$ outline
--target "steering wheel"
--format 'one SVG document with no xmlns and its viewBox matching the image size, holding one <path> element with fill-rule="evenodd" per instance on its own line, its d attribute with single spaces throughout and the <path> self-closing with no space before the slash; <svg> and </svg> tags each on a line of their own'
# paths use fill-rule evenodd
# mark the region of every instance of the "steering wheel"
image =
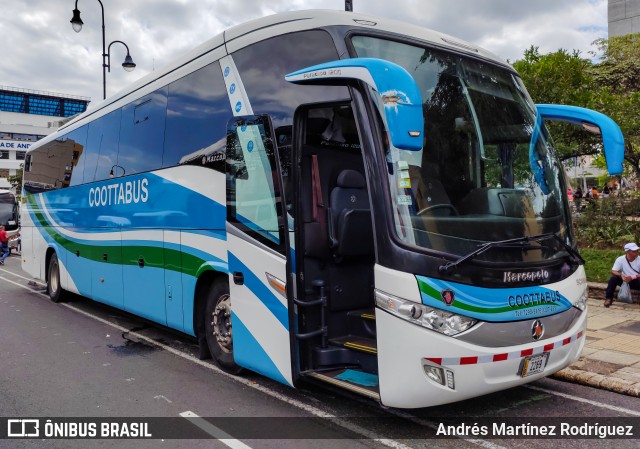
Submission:
<svg viewBox="0 0 640 449">
<path fill-rule="evenodd" d="M 418 211 L 417 214 L 419 216 L 425 213 L 436 210 L 441 209 L 447 209 L 451 211 L 450 215 L 459 215 L 458 211 L 457 210 L 453 205 L 444 203 L 445 204 L 438 204 L 426 207 Z"/>
</svg>

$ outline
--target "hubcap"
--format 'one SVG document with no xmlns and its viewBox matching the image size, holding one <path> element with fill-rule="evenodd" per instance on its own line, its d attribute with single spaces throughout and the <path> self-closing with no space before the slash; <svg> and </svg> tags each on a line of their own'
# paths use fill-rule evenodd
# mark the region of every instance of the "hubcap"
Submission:
<svg viewBox="0 0 640 449">
<path fill-rule="evenodd" d="M 212 314 L 212 323 L 213 335 L 223 351 L 227 353 L 231 353 L 233 349 L 231 314 L 231 303 L 229 294 L 225 294 L 220 297 Z"/>
<path fill-rule="evenodd" d="M 58 265 L 54 263 L 51 267 L 50 278 L 50 283 L 49 281 L 51 292 L 53 295 L 57 292 L 59 284 L 59 280 Z"/>
</svg>

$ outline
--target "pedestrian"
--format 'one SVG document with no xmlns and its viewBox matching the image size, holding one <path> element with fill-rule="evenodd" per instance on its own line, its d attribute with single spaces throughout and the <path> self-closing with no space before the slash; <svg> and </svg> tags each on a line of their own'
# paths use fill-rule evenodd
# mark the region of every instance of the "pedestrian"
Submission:
<svg viewBox="0 0 640 449">
<path fill-rule="evenodd" d="M 581 207 L 581 203 L 583 196 L 583 192 L 581 188 L 582 187 L 578 187 L 573 194 L 574 201 L 577 213 L 580 213 Z"/>
<path fill-rule="evenodd" d="M 591 192 L 591 197 L 594 199 L 598 199 L 599 195 L 598 191 L 596 186 L 593 186 Z"/>
<path fill-rule="evenodd" d="M 9 254 L 8 236 L 6 232 L 5 227 L 0 225 L 0 248 L 1 252 L 0 257 L 0 265 L 4 265 L 5 260 Z"/>
<path fill-rule="evenodd" d="M 591 206 L 593 209 L 596 206 L 594 197 L 593 196 L 593 188 L 587 188 L 586 192 L 584 196 L 587 206 Z"/>
<path fill-rule="evenodd" d="M 605 293 L 604 307 L 608 307 L 612 304 L 614 294 L 616 287 L 620 286 L 624 282 L 628 283 L 631 289 L 640 290 L 640 258 L 638 258 L 638 251 L 640 248 L 635 243 L 631 242 L 624 245 L 625 254 L 617 258 L 614 263 L 612 269 L 612 275 L 609 280 Z"/>
<path fill-rule="evenodd" d="M 605 198 L 609 197 L 610 193 L 610 189 L 608 185 L 606 185 L 603 187 L 602 194 L 603 198 Z"/>
</svg>

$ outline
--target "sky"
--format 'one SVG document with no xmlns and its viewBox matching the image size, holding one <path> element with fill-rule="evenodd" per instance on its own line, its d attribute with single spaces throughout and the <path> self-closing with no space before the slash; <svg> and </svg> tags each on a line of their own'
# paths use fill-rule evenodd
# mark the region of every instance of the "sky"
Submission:
<svg viewBox="0 0 640 449">
<path fill-rule="evenodd" d="M 484 48 L 512 62 L 520 59 L 527 48 L 534 44 L 543 54 L 561 49 L 580 50 L 586 58 L 594 50 L 593 41 L 607 36 L 607 0 L 353 0 L 354 12 L 391 18 L 449 34 Z M 75 0 L 0 0 L 0 85 L 23 89 L 60 93 L 90 98 L 95 105 L 103 98 L 101 9 L 100 2 L 95 0 L 77 0 L 84 26 L 79 33 L 74 32 L 70 23 Z M 107 75 L 107 97 L 143 76 L 166 65 L 186 52 L 232 26 L 253 19 L 290 10 L 323 9 L 344 10 L 344 0 L 101 0 L 104 5 L 106 44 L 118 40 L 126 42 L 137 68 L 127 73 L 120 67 L 126 55 L 126 48 L 118 42 L 111 46 L 111 70 Z"/>
</svg>

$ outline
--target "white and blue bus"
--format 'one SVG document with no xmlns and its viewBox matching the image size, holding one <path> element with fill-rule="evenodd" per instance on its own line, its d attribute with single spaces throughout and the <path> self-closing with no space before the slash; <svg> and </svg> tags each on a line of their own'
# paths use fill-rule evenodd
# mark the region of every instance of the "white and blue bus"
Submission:
<svg viewBox="0 0 640 449">
<path fill-rule="evenodd" d="M 587 286 L 583 262 L 576 250 L 563 171 L 543 121 L 550 118 L 579 124 L 601 133 L 610 173 L 622 171 L 622 134 L 610 118 L 586 109 L 533 104 L 514 68 L 486 51 L 451 37 L 408 24 L 341 11 L 299 11 L 267 17 L 228 29 L 167 67 L 143 78 L 32 146 L 24 163 L 23 270 L 47 282 L 50 298 L 56 302 L 72 291 L 198 338 L 202 358 L 212 356 L 220 367 L 235 374 L 246 368 L 293 387 L 305 378 L 324 381 L 375 399 L 387 406 L 413 408 L 453 402 L 523 384 L 558 371 L 577 359 L 585 342 Z"/>
</svg>

